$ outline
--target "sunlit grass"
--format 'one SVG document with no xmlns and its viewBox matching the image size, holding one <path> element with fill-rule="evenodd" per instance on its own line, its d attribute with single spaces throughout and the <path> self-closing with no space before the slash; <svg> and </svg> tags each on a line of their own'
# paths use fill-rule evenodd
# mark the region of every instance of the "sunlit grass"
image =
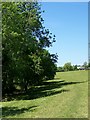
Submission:
<svg viewBox="0 0 90 120">
<path fill-rule="evenodd" d="M 10 118 L 86 118 L 88 115 L 88 81 L 88 72 L 86 71 L 75 71 L 73 72 L 58 72 L 56 75 L 54 80 L 49 80 L 47 84 L 46 85 L 42 85 L 38 90 L 37 88 L 36 95 L 33 96 L 35 97 L 29 97 L 33 99 L 32 100 L 28 99 L 24 100 L 25 99 L 21 100 L 18 99 L 11 101 L 1 103 L 3 104 L 3 117 Z M 28 95 L 32 95 L 34 94 L 30 94 Z M 35 95 L 35 92 L 34 93 Z M 27 96 L 26 97 L 27 99 Z"/>
</svg>

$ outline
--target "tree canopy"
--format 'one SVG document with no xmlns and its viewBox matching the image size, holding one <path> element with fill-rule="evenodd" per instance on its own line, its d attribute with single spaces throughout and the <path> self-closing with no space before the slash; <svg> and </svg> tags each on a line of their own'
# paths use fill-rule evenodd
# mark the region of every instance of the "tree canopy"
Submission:
<svg viewBox="0 0 90 120">
<path fill-rule="evenodd" d="M 65 71 L 69 71 L 73 70 L 73 68 L 70 62 L 64 64 L 64 69 Z"/>
<path fill-rule="evenodd" d="M 46 47 L 48 47 L 52 46 L 52 43 L 55 42 L 55 35 L 52 35 L 52 33 L 50 33 L 49 29 L 46 29 L 43 25 L 44 20 L 43 19 L 41 15 L 42 11 L 41 12 L 41 8 L 38 2 L 4 2 L 6 3 L 2 3 L 2 40 L 3 38 L 2 45 L 2 49 L 3 47 L 2 54 L 2 65 L 3 63 L 2 72 L 2 77 L 3 93 L 5 94 L 7 93 L 8 94 L 14 91 L 17 88 L 14 86 L 20 86 L 21 90 L 26 91 L 31 86 L 38 84 L 43 80 L 49 79 L 53 79 L 55 75 L 56 71 L 57 54 L 50 54 L 46 49 Z"/>
</svg>

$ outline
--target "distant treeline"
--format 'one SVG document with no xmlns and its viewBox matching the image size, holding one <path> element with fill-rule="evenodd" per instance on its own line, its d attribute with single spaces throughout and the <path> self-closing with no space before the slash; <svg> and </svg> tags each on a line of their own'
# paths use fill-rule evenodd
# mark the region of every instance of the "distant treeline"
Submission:
<svg viewBox="0 0 90 120">
<path fill-rule="evenodd" d="M 57 67 L 57 72 L 62 72 L 69 71 L 82 70 L 86 70 L 90 69 L 90 63 L 84 62 L 83 65 L 72 65 L 71 62 L 68 62 L 63 65 L 65 66 L 60 67 L 62 66 Z"/>
</svg>

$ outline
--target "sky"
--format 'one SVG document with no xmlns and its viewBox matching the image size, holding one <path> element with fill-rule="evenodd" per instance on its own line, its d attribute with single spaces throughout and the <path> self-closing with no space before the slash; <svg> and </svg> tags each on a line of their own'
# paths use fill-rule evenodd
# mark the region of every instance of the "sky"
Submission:
<svg viewBox="0 0 90 120">
<path fill-rule="evenodd" d="M 86 60 L 88 63 L 88 3 L 86 2 L 41 2 L 41 10 L 46 10 L 44 11 L 46 12 L 42 13 L 42 17 L 44 20 L 44 26 L 52 32 L 56 37 L 56 41 L 51 48 L 48 48 L 49 52 L 52 53 L 57 53 L 58 55 L 58 61 L 57 66 L 63 66 L 65 63 L 70 62 L 73 64 L 71 65 L 82 65 Z"/>
</svg>

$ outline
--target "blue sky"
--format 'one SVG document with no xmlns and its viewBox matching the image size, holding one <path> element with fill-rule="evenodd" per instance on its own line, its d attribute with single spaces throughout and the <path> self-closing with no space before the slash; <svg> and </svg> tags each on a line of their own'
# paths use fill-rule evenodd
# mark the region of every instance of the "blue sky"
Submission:
<svg viewBox="0 0 90 120">
<path fill-rule="evenodd" d="M 88 3 L 86 2 L 43 2 L 42 1 L 41 6 L 42 4 L 41 9 L 46 11 L 44 12 L 46 13 L 42 13 L 42 16 L 44 20 L 44 26 L 50 30 L 50 32 L 51 32 L 56 35 L 56 41 L 57 42 L 53 43 L 53 47 L 52 47 L 48 49 L 50 53 L 57 53 L 58 55 L 58 61 L 57 65 L 59 66 L 63 66 L 66 62 L 71 62 L 72 64 L 73 65 L 78 64 L 82 65 L 85 61 L 88 61 Z"/>
</svg>

